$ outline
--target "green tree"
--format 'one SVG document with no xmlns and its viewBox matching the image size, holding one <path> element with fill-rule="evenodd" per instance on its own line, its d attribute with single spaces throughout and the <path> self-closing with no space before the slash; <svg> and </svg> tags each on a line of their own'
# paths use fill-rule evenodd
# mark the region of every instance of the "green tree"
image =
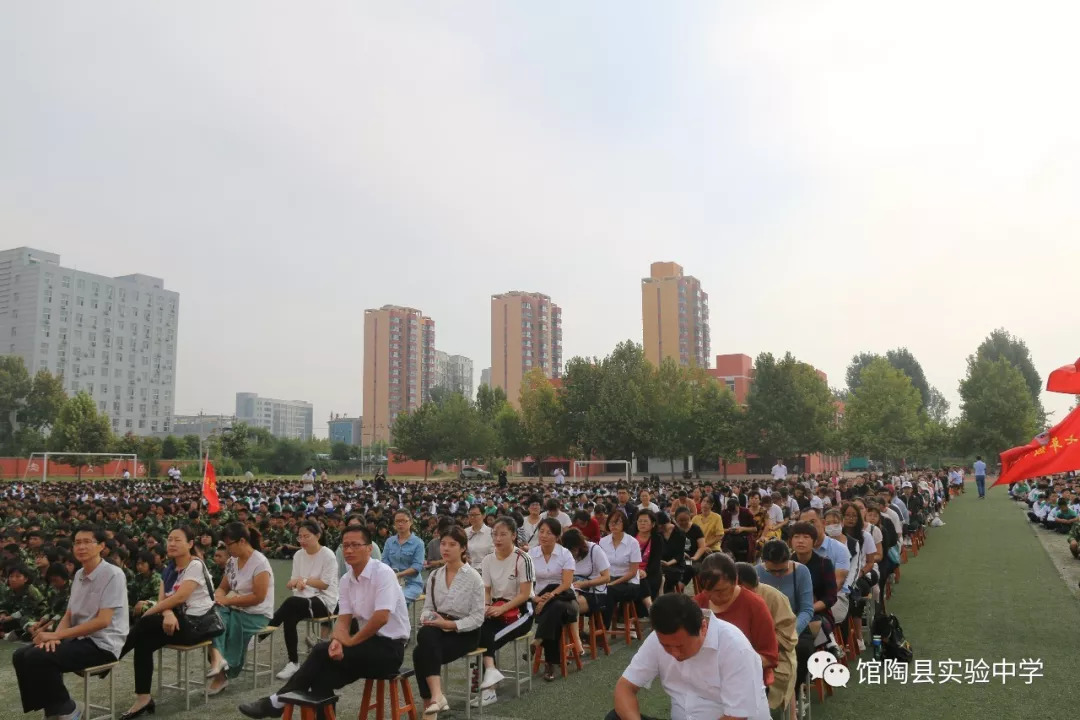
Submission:
<svg viewBox="0 0 1080 720">
<path fill-rule="evenodd" d="M 1041 426 L 1045 425 L 1046 417 L 1041 401 L 1042 380 L 1032 361 L 1029 349 L 1023 340 L 1011 334 L 1002 327 L 993 331 L 978 347 L 975 354 L 975 360 L 987 359 L 993 361 L 1002 357 L 1019 370 L 1029 391 L 1036 409 L 1037 424 Z"/>
<path fill-rule="evenodd" d="M 655 398 L 653 378 L 654 368 L 645 357 L 641 346 L 631 341 L 624 341 L 617 346 L 612 353 L 601 361 L 600 386 L 596 403 L 589 419 L 589 431 L 597 454 L 608 459 L 629 460 L 635 456 L 646 457 L 655 449 L 654 412 L 652 405 Z"/>
<path fill-rule="evenodd" d="M 597 444 L 594 427 L 595 417 L 595 410 L 599 405 L 603 371 L 600 362 L 595 358 L 574 357 L 567 362 L 562 378 L 562 386 L 559 392 L 561 402 L 565 411 L 564 424 L 567 442 L 572 455 L 587 460 L 592 458 Z M 585 477 L 589 478 L 592 465 L 585 465 Z"/>
<path fill-rule="evenodd" d="M 503 408 L 507 401 L 505 391 L 499 387 L 493 387 L 483 383 L 478 389 L 475 406 L 481 418 L 489 424 L 494 422 L 495 418 Z"/>
<path fill-rule="evenodd" d="M 905 347 L 900 347 L 886 352 L 886 358 L 891 365 L 909 378 L 914 388 L 920 393 L 920 408 L 926 408 L 929 404 L 931 397 L 931 390 L 921 365 L 911 352 Z"/>
<path fill-rule="evenodd" d="M 504 403 L 495 418 L 494 424 L 496 435 L 496 452 L 512 462 L 522 459 L 529 453 L 529 440 L 520 413 L 508 403 Z"/>
<path fill-rule="evenodd" d="M 168 435 L 162 443 L 161 452 L 163 459 L 172 460 L 182 458 L 184 450 L 182 440 L 173 435 Z"/>
<path fill-rule="evenodd" d="M 435 459 L 451 462 L 459 461 L 463 462 L 488 457 L 493 450 L 495 442 L 495 432 L 491 424 L 484 422 L 476 408 L 461 393 L 446 391 L 436 404 L 434 400 L 430 403 L 435 407 L 434 422 L 441 443 Z"/>
<path fill-rule="evenodd" d="M 227 457 L 231 458 L 242 464 L 249 458 L 249 433 L 256 429 L 243 422 L 238 422 L 229 430 L 225 430 L 219 433 L 222 453 Z"/>
<path fill-rule="evenodd" d="M 394 445 L 393 451 L 397 457 L 424 461 L 425 466 L 424 478 L 426 482 L 430 463 L 438 459 L 443 447 L 439 433 L 437 407 L 432 403 L 426 403 L 411 412 L 399 414 L 392 427 L 392 434 Z"/>
<path fill-rule="evenodd" d="M 866 455 L 883 461 L 904 458 L 917 447 L 921 425 L 920 414 L 921 396 L 906 373 L 897 369 L 885 358 L 877 358 L 862 370 L 858 386 L 845 406 L 844 434 L 848 450 L 855 455 Z"/>
<path fill-rule="evenodd" d="M 955 426 L 947 421 L 928 417 L 924 417 L 922 426 L 920 430 L 918 446 L 916 453 L 921 465 L 939 467 L 945 458 L 954 454 L 955 446 Z"/>
<path fill-rule="evenodd" d="M 18 427 L 18 414 L 24 405 L 32 386 L 32 381 L 21 357 L 10 355 L 0 356 L 0 442 L 7 453 L 15 453 L 13 440 Z"/>
<path fill-rule="evenodd" d="M 853 393 L 857 389 L 861 379 L 861 371 L 876 359 L 881 357 L 879 354 L 867 352 L 861 352 L 853 356 L 853 357 L 846 370 L 846 380 L 849 393 Z"/>
<path fill-rule="evenodd" d="M 2 356 L 0 360 L 0 450 L 10 455 L 23 455 L 44 449 L 46 437 L 67 398 L 61 378 L 42 369 L 31 379 L 25 368 L 22 359 L 16 356 Z"/>
<path fill-rule="evenodd" d="M 941 392 L 935 387 L 931 387 L 930 392 L 930 400 L 926 407 L 926 415 L 931 420 L 940 423 L 947 423 L 950 409 L 950 404 Z"/>
<path fill-rule="evenodd" d="M 825 381 L 812 366 L 799 361 L 789 352 L 778 362 L 771 353 L 760 353 L 755 364 L 754 381 L 748 394 L 745 421 L 745 451 L 766 458 L 785 458 L 826 451 L 829 428 L 835 423 L 836 409 L 832 395 Z"/>
<path fill-rule="evenodd" d="M 77 467 L 77 475 L 81 480 L 81 470 L 89 461 L 88 457 L 78 453 L 101 453 L 108 452 L 113 441 L 113 435 L 109 419 L 105 416 L 99 414 L 92 398 L 85 393 L 81 392 L 66 401 L 60 411 L 49 438 L 50 446 L 53 451 L 64 453 L 60 461 Z"/>
<path fill-rule="evenodd" d="M 350 457 L 350 446 L 344 442 L 336 442 L 332 444 L 330 455 L 332 460 L 339 463 L 345 463 L 349 461 Z"/>
<path fill-rule="evenodd" d="M 653 378 L 654 387 L 649 396 L 656 399 L 651 405 L 654 412 L 653 425 L 655 429 L 654 444 L 660 456 L 668 458 L 672 480 L 675 475 L 675 459 L 687 456 L 691 451 L 691 390 L 688 372 L 670 357 L 662 361 Z"/>
<path fill-rule="evenodd" d="M 201 440 L 197 434 L 188 434 L 183 437 L 183 449 L 181 457 L 188 459 L 200 457 L 202 449 Z"/>
<path fill-rule="evenodd" d="M 979 453 L 986 457 L 993 457 L 1008 448 L 1027 443 L 1039 430 L 1037 406 L 1022 372 L 1004 356 L 992 359 L 987 355 L 969 357 L 967 375 L 960 383 L 961 417 L 957 430 L 959 449 L 968 453 Z"/>
<path fill-rule="evenodd" d="M 521 416 L 528 447 L 539 472 L 542 462 L 549 457 L 563 455 L 568 451 L 563 421 L 564 411 L 554 388 L 541 369 L 535 368 L 524 376 L 520 394 Z"/>
<path fill-rule="evenodd" d="M 727 462 L 735 460 L 741 451 L 743 438 L 743 412 L 736 402 L 735 396 L 728 387 L 698 368 L 690 372 L 690 398 L 688 444 L 688 451 L 696 460 L 708 457 L 718 458 L 724 463 L 725 471 Z"/>
<path fill-rule="evenodd" d="M 147 470 L 147 477 L 152 478 L 158 477 L 159 473 L 158 465 L 163 456 L 163 443 L 161 439 L 153 437 L 145 437 L 140 440 L 138 455 L 140 463 L 145 465 Z"/>
</svg>

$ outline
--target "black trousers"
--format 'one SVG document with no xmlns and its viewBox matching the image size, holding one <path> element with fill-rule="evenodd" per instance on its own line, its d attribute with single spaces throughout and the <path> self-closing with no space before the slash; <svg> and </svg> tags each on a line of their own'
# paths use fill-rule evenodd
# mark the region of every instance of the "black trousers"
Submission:
<svg viewBox="0 0 1080 720">
<path fill-rule="evenodd" d="M 797 640 L 796 651 L 796 658 L 797 662 L 795 687 L 797 693 L 807 676 L 808 670 L 808 660 L 814 651 L 814 636 L 809 631 L 809 629 L 805 629 L 799 636 Z"/>
<path fill-rule="evenodd" d="M 442 665 L 452 662 L 464 656 L 478 647 L 481 633 L 480 628 L 463 633 L 447 631 L 432 627 L 421 627 L 417 633 L 417 644 L 413 651 L 413 662 L 417 683 L 421 698 L 426 700 L 432 698 L 426 678 L 440 675 Z"/>
<path fill-rule="evenodd" d="M 130 631 L 120 656 L 122 658 L 134 649 L 133 665 L 134 669 L 136 694 L 151 694 L 154 668 L 154 652 L 168 644 L 190 644 L 191 639 L 183 635 L 179 629 L 171 636 L 166 634 L 163 629 L 163 614 L 155 614 L 140 618 Z"/>
<path fill-rule="evenodd" d="M 643 601 L 645 595 L 641 584 L 622 583 L 607 586 L 607 605 L 604 612 L 605 626 L 611 630 L 613 619 L 613 614 L 618 603 L 625 601 L 634 601 L 639 619 L 644 619 L 648 616 Z"/>
<path fill-rule="evenodd" d="M 318 617 L 326 617 L 330 614 L 321 599 L 292 596 L 286 599 L 277 610 L 273 618 L 269 621 L 268 625 L 282 628 L 288 658 L 290 662 L 298 664 L 298 642 L 297 625 L 301 620 Z"/>
<path fill-rule="evenodd" d="M 405 640 L 395 640 L 377 635 L 358 645 L 343 648 L 343 660 L 332 660 L 328 655 L 329 642 L 321 642 L 316 645 L 292 678 L 279 689 L 278 694 L 297 691 L 325 695 L 332 694 L 335 689 L 343 688 L 361 678 L 386 678 L 395 675 L 400 669 L 404 656 Z"/>
<path fill-rule="evenodd" d="M 33 646 L 23 646 L 14 653 L 12 661 L 17 677 L 24 713 L 43 709 L 46 716 L 64 715 L 74 712 L 76 706 L 63 683 L 63 674 L 115 661 L 117 658 L 110 653 L 99 648 L 88 637 L 62 641 L 51 653 Z"/>
<path fill-rule="evenodd" d="M 604 720 L 621 720 L 619 716 L 613 708 L 606 716 Z M 640 716 L 642 720 L 659 720 L 652 716 L 648 716 L 643 714 Z"/>
<path fill-rule="evenodd" d="M 521 614 L 518 620 L 512 623 L 507 623 L 501 618 L 487 618 L 481 627 L 479 645 L 485 648 L 485 656 L 493 658 L 498 649 L 517 638 L 525 635 L 532 629 L 534 618 L 531 612 L 531 605 L 527 603 L 521 609 Z"/>
<path fill-rule="evenodd" d="M 565 600 L 556 598 L 547 602 L 537 616 L 536 623 L 536 636 L 541 642 L 544 649 L 545 662 L 554 664 L 561 663 L 559 648 L 562 631 L 564 626 L 577 621 L 579 610 L 576 600 Z M 549 592 L 546 587 L 543 592 Z"/>
</svg>

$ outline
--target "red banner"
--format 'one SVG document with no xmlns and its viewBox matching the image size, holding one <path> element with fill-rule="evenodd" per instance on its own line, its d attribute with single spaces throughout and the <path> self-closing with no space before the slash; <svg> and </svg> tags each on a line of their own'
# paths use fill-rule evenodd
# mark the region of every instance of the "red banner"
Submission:
<svg viewBox="0 0 1080 720">
<path fill-rule="evenodd" d="M 1047 390 L 1051 392 L 1055 392 L 1080 395 L 1080 371 L 1078 371 L 1078 365 L 1080 365 L 1080 359 L 1077 363 L 1066 365 L 1051 372 L 1047 382 Z"/>
<path fill-rule="evenodd" d="M 994 485 L 1018 482 L 1029 478 L 1055 474 L 1080 469 L 1080 407 L 1074 410 L 1060 423 L 1049 430 L 1037 436 L 1027 445 L 1010 449 L 1000 454 L 1002 470 L 1000 476 Z"/>
<path fill-rule="evenodd" d="M 207 460 L 206 465 L 203 482 L 203 494 L 208 504 L 208 513 L 215 514 L 219 512 L 221 508 L 216 486 L 216 474 L 211 461 Z"/>
</svg>

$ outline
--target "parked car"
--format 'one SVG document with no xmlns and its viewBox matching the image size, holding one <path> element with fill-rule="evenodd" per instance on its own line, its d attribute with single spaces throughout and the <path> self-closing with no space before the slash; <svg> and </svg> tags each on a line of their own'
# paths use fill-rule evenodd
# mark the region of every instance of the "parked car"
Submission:
<svg viewBox="0 0 1080 720">
<path fill-rule="evenodd" d="M 490 472 L 478 467 L 470 466 L 463 466 L 459 474 L 459 478 L 462 480 L 485 479 L 491 479 L 492 475 Z"/>
</svg>

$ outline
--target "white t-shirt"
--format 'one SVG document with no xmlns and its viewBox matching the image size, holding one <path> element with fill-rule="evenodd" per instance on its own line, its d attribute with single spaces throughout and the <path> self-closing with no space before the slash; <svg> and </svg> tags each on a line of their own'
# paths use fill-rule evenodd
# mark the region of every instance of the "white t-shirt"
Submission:
<svg viewBox="0 0 1080 720">
<path fill-rule="evenodd" d="M 566 570 L 574 571 L 576 563 L 570 552 L 563 546 L 556 543 L 549 558 L 545 558 L 542 550 L 539 546 L 530 549 L 529 554 L 532 559 L 535 573 L 535 590 L 542 590 L 549 585 L 562 583 L 562 572 Z"/>
<path fill-rule="evenodd" d="M 491 600 L 510 600 L 517 596 L 522 582 L 535 582 L 535 577 L 532 559 L 529 554 L 516 547 L 506 558 L 500 560 L 494 552 L 483 559 L 481 566 L 484 586 L 491 589 Z"/>
<path fill-rule="evenodd" d="M 225 574 L 229 581 L 230 593 L 238 595 L 248 595 L 254 592 L 253 583 L 254 577 L 264 572 L 270 573 L 268 590 L 262 602 L 253 606 L 233 608 L 237 611 L 255 615 L 262 615 L 268 618 L 272 618 L 274 613 L 274 580 L 272 567 L 266 557 L 260 551 L 253 551 L 243 568 L 239 568 L 237 558 L 231 556 L 226 565 Z"/>
<path fill-rule="evenodd" d="M 772 469 L 772 477 L 776 480 L 781 480 L 786 479 L 787 475 L 787 469 L 785 465 L 779 463 L 774 465 Z"/>
<path fill-rule="evenodd" d="M 494 550 L 491 528 L 482 524 L 480 530 L 473 530 L 471 526 L 464 529 L 467 539 L 469 558 L 469 564 L 476 569 L 481 569 L 484 558 L 491 554 Z"/>
<path fill-rule="evenodd" d="M 553 519 L 557 520 L 560 524 L 561 529 L 564 531 L 570 527 L 572 523 L 571 518 L 564 512 L 560 510 Z M 551 517 L 549 513 L 545 513 L 542 517 Z"/>
<path fill-rule="evenodd" d="M 641 551 L 637 539 L 625 533 L 617 548 L 612 539 L 613 535 L 608 535 L 601 538 L 599 545 L 609 560 L 612 580 L 618 579 L 627 573 L 631 564 L 641 562 Z M 639 584 L 639 578 L 636 573 L 628 583 L 632 584 Z"/>
<path fill-rule="evenodd" d="M 582 559 L 576 561 L 574 573 L 576 580 L 591 580 L 597 578 L 606 570 L 610 570 L 610 563 L 606 554 L 599 545 L 586 541 L 587 553 Z M 589 587 L 586 591 L 599 594 L 606 593 L 606 584 Z"/>
<path fill-rule="evenodd" d="M 304 578 L 317 578 L 328 584 L 327 590 L 320 590 L 308 585 L 301 591 L 292 590 L 293 595 L 305 598 L 319 598 L 328 611 L 332 613 L 337 605 L 339 597 L 339 580 L 337 560 L 333 551 L 323 545 L 313 556 L 302 549 L 296 552 L 292 559 L 291 579 Z"/>
<path fill-rule="evenodd" d="M 775 524 L 783 523 L 784 519 L 783 511 L 776 503 L 769 505 L 768 515 L 771 521 Z"/>
<path fill-rule="evenodd" d="M 539 541 L 538 535 L 538 531 L 543 515 L 541 515 L 534 525 L 529 517 L 524 518 L 521 530 L 522 532 L 522 538 L 527 544 L 529 548 L 533 548 L 537 546 Z"/>
<path fill-rule="evenodd" d="M 193 581 L 197 585 L 184 604 L 185 613 L 192 616 L 201 616 L 211 611 L 214 605 L 214 600 L 211 593 L 207 587 L 206 578 L 207 574 L 203 562 L 193 556 L 188 565 L 176 578 L 171 587 L 164 588 L 164 593 L 166 597 L 170 596 L 180 589 L 181 584 L 186 581 Z"/>
</svg>

